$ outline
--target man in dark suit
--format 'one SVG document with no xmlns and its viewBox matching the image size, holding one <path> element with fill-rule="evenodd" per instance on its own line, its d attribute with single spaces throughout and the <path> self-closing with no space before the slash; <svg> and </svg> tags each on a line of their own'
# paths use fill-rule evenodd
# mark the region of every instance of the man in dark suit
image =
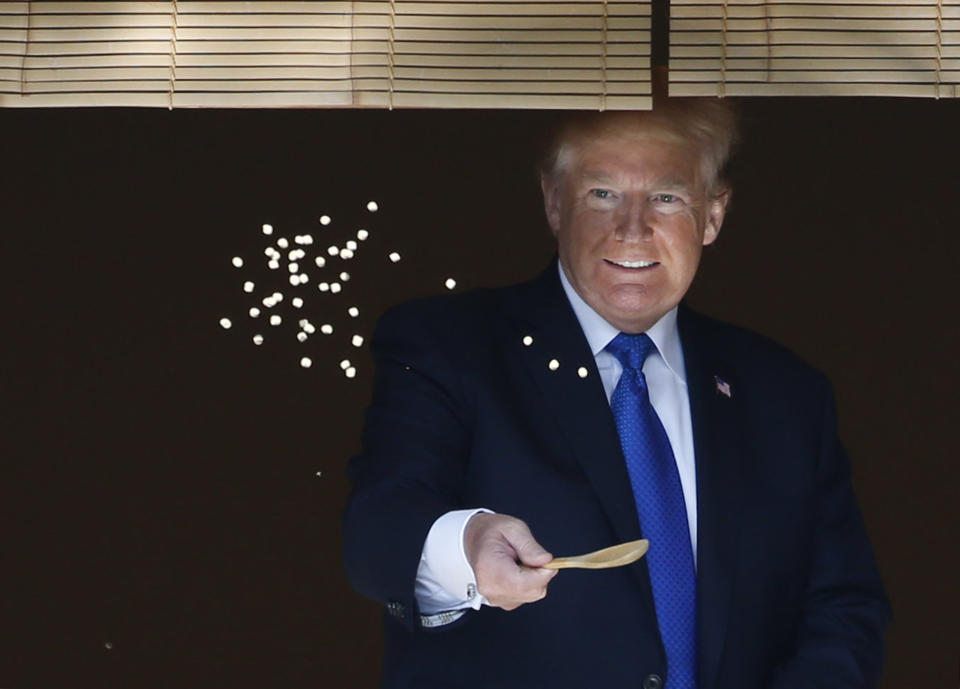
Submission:
<svg viewBox="0 0 960 689">
<path fill-rule="evenodd" d="M 720 176 L 734 136 L 734 116 L 722 101 L 667 103 L 650 113 L 597 114 L 571 118 L 554 140 L 541 173 L 547 219 L 557 239 L 559 259 L 532 283 L 407 304 L 384 315 L 373 343 L 378 369 L 360 455 L 351 466 L 354 489 L 345 517 L 345 559 L 354 587 L 387 606 L 384 687 L 636 687 L 646 689 L 776 689 L 872 687 L 878 682 L 888 609 L 851 487 L 848 463 L 837 439 L 832 397 L 827 381 L 788 352 L 763 338 L 695 314 L 680 304 L 695 274 L 703 247 L 717 239 L 730 193 Z M 541 569 L 554 555 L 586 552 L 643 537 L 651 539 L 649 555 L 626 567 L 595 571 Z"/>
</svg>

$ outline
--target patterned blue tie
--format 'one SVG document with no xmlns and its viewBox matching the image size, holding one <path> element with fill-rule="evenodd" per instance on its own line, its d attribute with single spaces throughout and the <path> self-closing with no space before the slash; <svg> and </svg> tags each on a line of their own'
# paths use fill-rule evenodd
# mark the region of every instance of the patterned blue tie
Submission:
<svg viewBox="0 0 960 689">
<path fill-rule="evenodd" d="M 696 578 L 684 499 L 676 463 L 666 432 L 650 401 L 642 368 L 644 360 L 656 347 L 646 334 L 632 335 L 620 333 L 606 347 L 622 364 L 623 372 L 611 398 L 611 404 L 624 454 L 643 535 L 651 541 L 647 558 L 658 624 L 667 659 L 667 679 L 665 689 L 696 689 Z"/>
</svg>

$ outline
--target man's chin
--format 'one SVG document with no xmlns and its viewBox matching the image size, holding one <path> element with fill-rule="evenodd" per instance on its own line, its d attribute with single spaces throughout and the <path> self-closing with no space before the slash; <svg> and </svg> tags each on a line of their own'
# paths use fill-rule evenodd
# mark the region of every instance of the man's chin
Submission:
<svg viewBox="0 0 960 689">
<path fill-rule="evenodd" d="M 612 325 L 622 332 L 631 333 L 638 333 L 645 332 L 673 307 L 673 305 L 665 305 L 645 299 L 635 299 L 629 300 L 619 299 L 613 302 L 605 304 L 603 310 L 597 310 L 600 315 Z"/>
</svg>

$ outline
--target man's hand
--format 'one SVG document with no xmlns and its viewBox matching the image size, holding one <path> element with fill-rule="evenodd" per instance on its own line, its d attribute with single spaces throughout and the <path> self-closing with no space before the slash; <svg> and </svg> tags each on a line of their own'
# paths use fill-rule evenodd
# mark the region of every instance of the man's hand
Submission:
<svg viewBox="0 0 960 689">
<path fill-rule="evenodd" d="M 467 558 L 475 573 L 478 592 L 485 596 L 490 604 L 506 610 L 512 610 L 524 604 L 540 600 L 546 596 L 548 583 L 558 571 L 535 569 L 551 561 L 554 557 L 539 545 L 524 522 L 508 515 L 480 513 L 472 517 L 466 527 L 464 534 L 464 547 Z"/>
</svg>

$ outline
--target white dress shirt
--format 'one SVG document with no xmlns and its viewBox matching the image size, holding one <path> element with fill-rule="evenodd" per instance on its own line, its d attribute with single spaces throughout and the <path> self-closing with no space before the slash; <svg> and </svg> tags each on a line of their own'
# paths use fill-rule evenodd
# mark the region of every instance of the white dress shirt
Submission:
<svg viewBox="0 0 960 689">
<path fill-rule="evenodd" d="M 657 347 L 642 366 L 651 402 L 665 429 L 676 461 L 686 507 L 691 542 L 696 565 L 697 524 L 694 449 L 691 417 L 682 348 L 677 327 L 677 309 L 673 308 L 645 332 Z M 435 626 L 453 621 L 468 608 L 477 609 L 487 601 L 476 590 L 476 579 L 463 549 L 463 533 L 470 518 L 485 508 L 450 511 L 436 520 L 426 538 L 416 579 L 415 593 L 425 626 Z M 608 402 L 622 373 L 622 365 L 605 347 L 619 332 L 584 301 L 575 291 L 558 263 L 561 283 L 594 356 Z"/>
</svg>

